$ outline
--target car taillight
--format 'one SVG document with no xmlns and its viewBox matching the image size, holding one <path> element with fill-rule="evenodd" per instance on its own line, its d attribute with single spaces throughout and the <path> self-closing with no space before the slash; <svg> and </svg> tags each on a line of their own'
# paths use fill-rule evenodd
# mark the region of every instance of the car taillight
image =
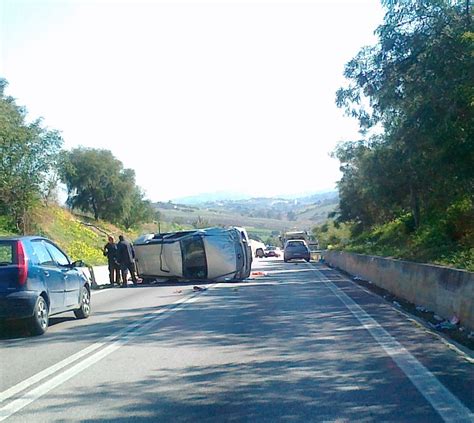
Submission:
<svg viewBox="0 0 474 423">
<path fill-rule="evenodd" d="M 20 285 L 24 285 L 26 282 L 28 274 L 28 267 L 27 260 L 22 242 L 18 241 L 16 244 L 16 251 L 18 271 L 18 281 Z"/>
</svg>

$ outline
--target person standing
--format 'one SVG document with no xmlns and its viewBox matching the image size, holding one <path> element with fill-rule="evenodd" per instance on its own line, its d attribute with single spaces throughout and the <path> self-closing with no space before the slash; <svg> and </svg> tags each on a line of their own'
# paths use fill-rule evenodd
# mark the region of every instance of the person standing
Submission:
<svg viewBox="0 0 474 423">
<path fill-rule="evenodd" d="M 120 266 L 122 278 L 122 287 L 127 287 L 128 271 L 130 271 L 132 281 L 136 286 L 137 282 L 137 278 L 135 272 L 135 267 L 134 263 L 135 259 L 135 254 L 132 246 L 130 242 L 126 241 L 123 235 L 119 235 L 119 243 L 117 244 L 118 260 Z"/>
<path fill-rule="evenodd" d="M 104 246 L 103 251 L 104 256 L 106 256 L 108 261 L 109 279 L 111 285 L 114 286 L 114 282 L 118 285 L 121 283 L 120 268 L 118 261 L 118 255 L 117 244 L 116 244 L 113 236 L 108 236 L 108 243 Z"/>
</svg>

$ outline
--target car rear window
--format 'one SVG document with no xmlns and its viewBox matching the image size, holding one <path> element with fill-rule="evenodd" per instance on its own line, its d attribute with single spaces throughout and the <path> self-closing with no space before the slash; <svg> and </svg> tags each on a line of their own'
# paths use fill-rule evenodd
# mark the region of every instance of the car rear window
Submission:
<svg viewBox="0 0 474 423">
<path fill-rule="evenodd" d="M 294 247 L 304 247 L 305 245 L 303 241 L 296 241 L 292 242 L 288 242 L 287 247 L 293 248 Z"/>
<path fill-rule="evenodd" d="M 0 241 L 0 266 L 3 265 L 8 265 L 13 264 L 15 263 L 14 250 L 14 242 L 12 241 Z"/>
</svg>

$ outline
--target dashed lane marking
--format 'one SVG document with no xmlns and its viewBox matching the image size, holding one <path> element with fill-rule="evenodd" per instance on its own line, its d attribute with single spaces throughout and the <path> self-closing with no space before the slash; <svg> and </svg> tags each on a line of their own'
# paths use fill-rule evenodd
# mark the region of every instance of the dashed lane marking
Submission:
<svg viewBox="0 0 474 423">
<path fill-rule="evenodd" d="M 15 395 L 31 387 L 44 379 L 76 361 L 86 356 L 83 360 L 68 369 L 36 387 L 1 408 L 0 409 L 0 421 L 3 421 L 19 411 L 45 394 L 109 355 L 133 339 L 141 335 L 152 326 L 165 319 L 176 312 L 183 309 L 185 305 L 195 302 L 201 295 L 208 293 L 206 290 L 178 300 L 172 303 L 165 308 L 162 308 L 144 317 L 139 321 L 129 325 L 118 333 L 107 337 L 102 341 L 92 345 L 23 381 L 0 393 L 0 404 Z M 89 354 L 105 346 L 107 346 L 91 355 Z M 208 286 L 208 289 L 216 285 L 215 284 Z M 143 320 L 148 320 L 144 325 Z"/>
</svg>

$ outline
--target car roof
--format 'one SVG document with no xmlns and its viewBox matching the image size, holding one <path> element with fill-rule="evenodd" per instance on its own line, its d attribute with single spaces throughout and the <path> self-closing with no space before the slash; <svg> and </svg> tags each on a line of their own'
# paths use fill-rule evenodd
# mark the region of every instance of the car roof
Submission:
<svg viewBox="0 0 474 423">
<path fill-rule="evenodd" d="M 9 241 L 28 240 L 43 239 L 47 239 L 47 238 L 40 236 L 29 235 L 25 236 L 19 235 L 13 235 L 11 236 L 2 236 L 0 237 L 0 241 Z"/>
</svg>

